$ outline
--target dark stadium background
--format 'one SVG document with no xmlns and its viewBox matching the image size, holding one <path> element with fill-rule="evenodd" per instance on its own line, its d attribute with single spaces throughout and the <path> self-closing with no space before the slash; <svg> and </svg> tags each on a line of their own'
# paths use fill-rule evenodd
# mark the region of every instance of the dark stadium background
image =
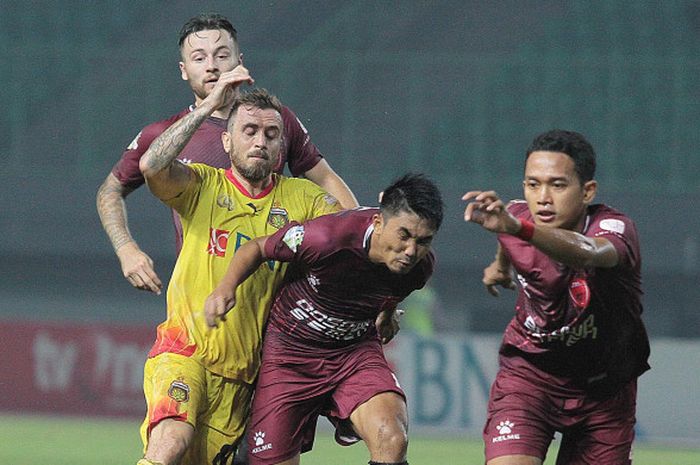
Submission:
<svg viewBox="0 0 700 465">
<path fill-rule="evenodd" d="M 494 255 L 494 238 L 462 220 L 461 194 L 469 189 L 493 188 L 508 198 L 519 197 L 524 150 L 536 133 L 556 127 L 578 130 L 589 138 L 598 151 L 599 200 L 627 212 L 638 224 L 644 257 L 645 319 L 652 338 L 681 338 L 690 342 L 700 336 L 700 19 L 700 1 L 646 1 L 353 1 L 341 2 L 288 0 L 188 2 L 190 1 L 113 2 L 2 1 L 0 11 L 0 320 L 100 322 L 155 325 L 164 318 L 164 298 L 136 291 L 122 278 L 118 262 L 100 225 L 95 206 L 95 192 L 125 148 L 143 125 L 178 112 L 193 100 L 188 85 L 179 78 L 177 34 L 183 22 L 200 11 L 217 11 L 229 17 L 237 28 L 245 62 L 257 84 L 277 94 L 297 114 L 334 169 L 345 179 L 363 205 L 373 205 L 380 189 L 406 171 L 423 171 L 440 183 L 446 202 L 446 220 L 435 244 L 440 262 L 433 283 L 441 304 L 437 330 L 500 333 L 512 314 L 512 293 L 494 300 L 481 288 L 481 271 Z M 155 259 L 160 276 L 166 280 L 173 263 L 173 232 L 168 211 L 143 188 L 127 198 L 130 228 L 141 247 Z"/>
</svg>

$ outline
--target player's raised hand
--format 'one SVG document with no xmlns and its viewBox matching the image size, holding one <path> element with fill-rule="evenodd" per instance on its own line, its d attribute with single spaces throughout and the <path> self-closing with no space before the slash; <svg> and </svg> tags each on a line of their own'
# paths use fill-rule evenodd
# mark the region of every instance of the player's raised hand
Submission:
<svg viewBox="0 0 700 465">
<path fill-rule="evenodd" d="M 155 271 L 153 260 L 137 246 L 135 242 L 128 242 L 117 250 L 117 255 L 120 261 L 123 274 L 129 283 L 135 288 L 152 292 L 155 294 L 160 295 L 162 287 L 162 283 Z"/>
<path fill-rule="evenodd" d="M 490 231 L 500 233 L 514 233 L 518 231 L 520 227 L 519 221 L 507 211 L 504 204 L 495 191 L 469 191 L 461 199 L 469 202 L 465 209 L 464 217 L 465 221 L 478 224 Z"/>
<path fill-rule="evenodd" d="M 208 326 L 212 328 L 218 327 L 218 321 L 225 321 L 225 316 L 235 305 L 235 289 L 219 289 L 218 287 L 205 299 L 204 312 L 205 318 Z"/>
<path fill-rule="evenodd" d="M 516 285 L 514 281 L 510 267 L 504 269 L 502 265 L 498 261 L 494 261 L 489 266 L 484 269 L 482 282 L 490 294 L 496 297 L 500 295 L 499 291 L 497 287 L 500 286 L 512 290 L 516 289 Z"/>
<path fill-rule="evenodd" d="M 255 81 L 250 75 L 248 70 L 241 63 L 232 70 L 220 74 L 217 81 L 212 90 L 202 103 L 212 106 L 213 110 L 217 110 L 227 105 L 231 104 L 236 95 L 236 89 L 241 85 L 245 83 L 251 86 Z"/>
</svg>

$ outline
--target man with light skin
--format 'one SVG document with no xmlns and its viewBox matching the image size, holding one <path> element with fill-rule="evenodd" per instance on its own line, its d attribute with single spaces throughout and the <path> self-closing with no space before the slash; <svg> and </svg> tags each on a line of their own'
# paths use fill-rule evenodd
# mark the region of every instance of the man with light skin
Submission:
<svg viewBox="0 0 700 465">
<path fill-rule="evenodd" d="M 128 227 L 125 198 L 145 182 L 139 168 L 139 161 L 154 139 L 172 124 L 188 114 L 203 102 L 223 73 L 229 72 L 242 63 L 242 55 L 239 50 L 236 31 L 227 19 L 218 14 L 208 14 L 191 18 L 182 28 L 179 39 L 181 59 L 179 65 L 182 79 L 188 82 L 194 94 L 194 105 L 167 119 L 146 126 L 131 143 L 98 190 L 97 197 L 97 207 L 102 224 L 119 259 L 123 274 L 130 284 L 136 288 L 160 294 L 163 282 L 156 272 L 153 260 L 141 249 L 132 236 Z M 282 172 L 286 163 L 294 176 L 304 176 L 335 196 L 345 208 L 352 208 L 358 205 L 354 196 L 342 179 L 336 174 L 311 141 L 305 129 L 290 109 L 283 107 L 281 112 L 284 129 L 284 137 L 279 159 L 273 170 L 278 173 Z M 220 133 L 226 130 L 226 122 L 231 110 L 230 103 L 216 110 L 198 129 L 178 156 L 184 163 L 197 162 L 220 168 L 228 168 L 230 160 L 221 143 Z M 173 216 L 176 232 L 176 251 L 180 250 L 182 238 L 181 224 L 174 211 Z"/>
<path fill-rule="evenodd" d="M 289 262 L 294 268 L 277 293 L 265 333 L 262 365 L 256 388 L 248 437 L 249 460 L 252 465 L 295 465 L 300 463 L 300 454 L 311 449 L 318 417 L 324 415 L 336 425 L 336 440 L 345 446 L 363 439 L 370 454 L 370 465 L 407 465 L 408 418 L 404 393 L 385 359 L 381 344 L 391 339 L 397 330 L 394 318 L 397 304 L 413 291 L 424 286 L 433 272 L 435 257 L 430 245 L 442 222 L 442 201 L 437 187 L 423 175 L 406 175 L 384 190 L 379 207 L 349 210 L 301 223 L 292 222 L 271 236 L 257 238 L 244 245 L 232 261 L 226 274 L 206 301 L 204 309 L 208 324 L 215 326 L 235 315 L 240 290 L 267 259 Z"/>
<path fill-rule="evenodd" d="M 613 465 L 630 464 L 636 411 L 637 378 L 648 369 L 649 343 L 642 319 L 641 260 L 638 236 L 634 222 L 621 212 L 602 204 L 593 204 L 598 185 L 594 179 L 596 159 L 593 147 L 580 133 L 553 129 L 537 136 L 526 152 L 523 187 L 525 200 L 505 204 L 494 191 L 469 191 L 462 199 L 469 201 L 463 218 L 499 235 L 496 258 L 484 271 L 483 283 L 492 295 L 498 296 L 498 286 L 518 290 L 515 315 L 506 329 L 499 353 L 499 370 L 491 390 L 486 423 L 483 432 L 487 465 L 542 465 L 555 431 L 563 434 L 556 464 L 561 465 Z"/>
<path fill-rule="evenodd" d="M 144 367 L 144 389 L 148 410 L 141 431 L 145 452 L 138 465 L 188 465 L 228 463 L 242 437 L 247 420 L 253 388 L 259 365 L 262 334 L 273 293 L 284 276 L 286 265 L 268 261 L 239 291 L 239 306 L 218 331 L 210 331 L 202 311 L 205 301 L 226 271 L 229 262 L 243 244 L 257 237 L 271 234 L 293 221 L 302 221 L 338 211 L 340 207 L 336 199 L 308 180 L 281 176 L 272 171 L 279 159 L 283 138 L 282 106 L 276 98 L 262 89 L 240 94 L 234 90 L 242 83 L 253 83 L 248 70 L 239 64 L 232 70 L 220 74 L 208 95 L 196 108 L 170 126 L 153 142 L 140 160 L 140 168 L 152 193 L 177 212 L 183 227 L 183 243 L 167 290 L 167 318 L 157 329 L 156 339 Z M 227 129 L 219 135 L 222 145 L 230 157 L 229 169 L 219 169 L 200 163 L 183 164 L 177 157 L 204 122 L 222 106 L 232 109 Z"/>
</svg>

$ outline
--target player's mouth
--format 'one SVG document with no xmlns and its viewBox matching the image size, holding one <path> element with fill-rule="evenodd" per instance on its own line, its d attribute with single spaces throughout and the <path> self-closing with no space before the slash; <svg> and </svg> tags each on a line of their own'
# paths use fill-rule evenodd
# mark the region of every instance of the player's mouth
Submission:
<svg viewBox="0 0 700 465">
<path fill-rule="evenodd" d="M 248 158 L 253 159 L 265 160 L 269 160 L 269 155 L 265 152 L 261 151 L 257 151 L 248 155 Z"/>
<path fill-rule="evenodd" d="M 212 86 L 216 84 L 217 81 L 218 83 L 218 76 L 214 77 L 212 77 L 204 81 L 205 86 L 208 85 L 212 85 Z"/>
<path fill-rule="evenodd" d="M 540 222 L 545 223 L 550 223 L 554 221 L 556 217 L 555 213 L 551 211 L 545 210 L 541 210 L 536 212 L 536 217 Z"/>
</svg>

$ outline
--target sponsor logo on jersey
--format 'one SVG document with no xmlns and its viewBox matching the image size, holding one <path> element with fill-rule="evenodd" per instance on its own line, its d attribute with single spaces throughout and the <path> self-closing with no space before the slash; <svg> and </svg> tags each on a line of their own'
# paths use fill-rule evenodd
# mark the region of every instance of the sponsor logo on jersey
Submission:
<svg viewBox="0 0 700 465">
<path fill-rule="evenodd" d="M 286 225 L 289 221 L 288 217 L 288 213 L 285 209 L 278 205 L 273 205 L 270 211 L 268 218 L 268 223 L 276 229 L 280 229 Z"/>
<path fill-rule="evenodd" d="M 588 307 L 589 303 L 590 303 L 591 293 L 590 289 L 585 279 L 581 278 L 576 278 L 570 283 L 569 290 L 569 294 L 575 306 L 580 309 L 584 309 Z"/>
<path fill-rule="evenodd" d="M 499 435 L 492 438 L 492 443 L 514 440 L 520 439 L 520 434 L 512 432 L 514 431 L 515 424 L 506 419 L 505 421 L 502 421 L 497 425 L 495 427 L 499 434 Z"/>
<path fill-rule="evenodd" d="M 254 435 L 253 440 L 256 446 L 250 452 L 256 454 L 264 451 L 269 450 L 273 447 L 271 442 L 266 443 L 265 438 L 265 432 L 261 431 L 257 431 Z"/>
<path fill-rule="evenodd" d="M 170 386 L 168 390 L 168 396 L 177 402 L 186 403 L 189 399 L 189 395 L 190 389 L 188 385 L 181 381 L 173 381 Z"/>
<path fill-rule="evenodd" d="M 291 227 L 284 235 L 283 241 L 292 252 L 296 253 L 299 245 L 303 242 L 304 234 L 305 233 L 304 226 L 300 225 Z"/>
<path fill-rule="evenodd" d="M 226 252 L 230 231 L 210 228 L 210 235 L 209 242 L 207 250 L 208 253 L 217 257 L 224 257 Z"/>
<path fill-rule="evenodd" d="M 235 204 L 233 200 L 229 195 L 225 194 L 221 194 L 217 197 L 216 202 L 217 200 L 217 205 L 222 208 L 226 208 L 229 211 L 233 211 L 235 207 Z"/>
<path fill-rule="evenodd" d="M 316 309 L 310 302 L 305 299 L 301 299 L 296 302 L 297 306 L 290 310 L 291 315 L 296 319 L 304 323 L 310 328 L 322 334 L 326 337 L 340 341 L 348 341 L 357 339 L 366 333 L 370 326 L 375 321 L 371 320 L 348 320 L 341 318 L 328 315 Z"/>
<path fill-rule="evenodd" d="M 625 230 L 625 224 L 623 221 L 616 219 L 603 219 L 599 225 L 601 229 L 619 234 L 623 234 Z"/>
</svg>

